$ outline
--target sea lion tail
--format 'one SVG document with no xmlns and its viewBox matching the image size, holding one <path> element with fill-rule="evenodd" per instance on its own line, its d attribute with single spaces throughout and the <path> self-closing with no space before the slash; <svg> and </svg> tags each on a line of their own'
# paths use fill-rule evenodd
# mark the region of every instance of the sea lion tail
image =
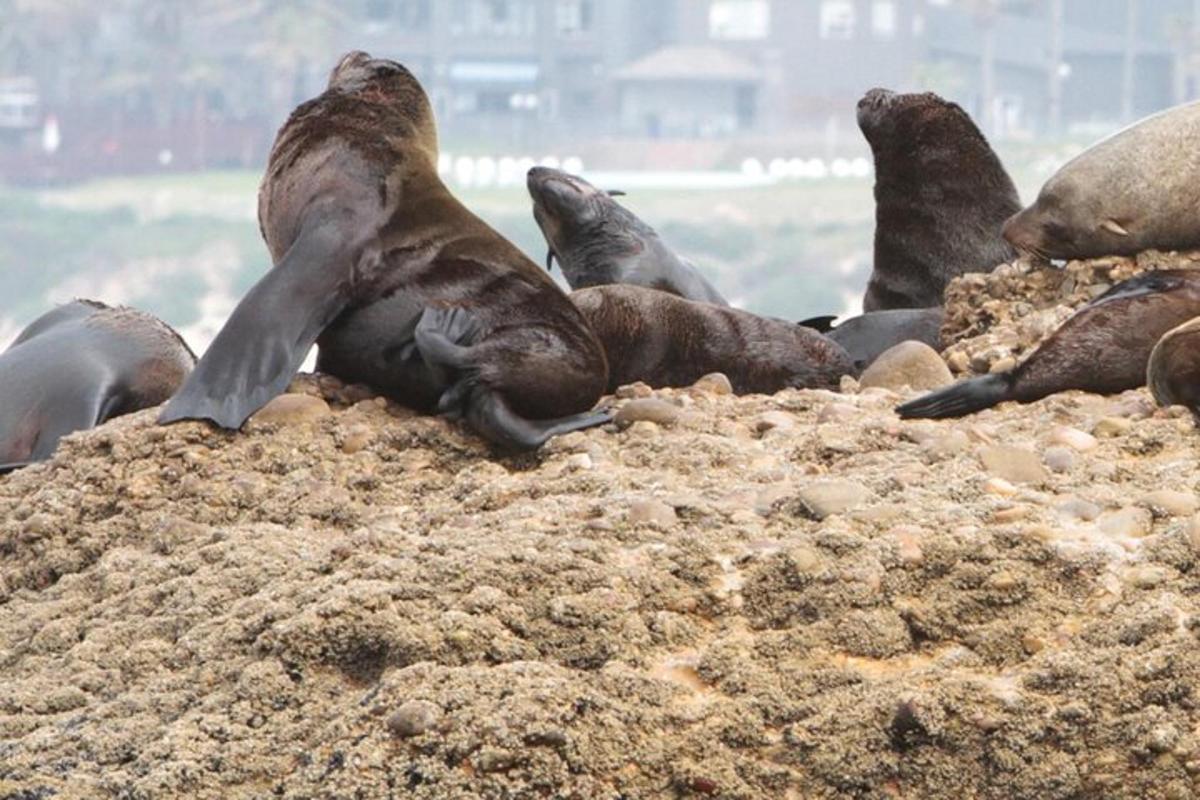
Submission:
<svg viewBox="0 0 1200 800">
<path fill-rule="evenodd" d="M 901 418 L 910 419 L 920 418 L 939 419 L 965 416 L 991 407 L 1011 397 L 1013 381 L 1011 374 L 1001 373 L 973 378 L 936 391 L 897 407 L 896 411 Z"/>
</svg>

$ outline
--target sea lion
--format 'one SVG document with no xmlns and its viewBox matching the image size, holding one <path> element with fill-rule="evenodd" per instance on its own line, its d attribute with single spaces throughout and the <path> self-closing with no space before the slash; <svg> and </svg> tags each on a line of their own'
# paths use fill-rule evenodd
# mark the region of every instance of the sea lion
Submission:
<svg viewBox="0 0 1200 800">
<path fill-rule="evenodd" d="M 1172 329 L 1162 336 L 1152 351 L 1147 366 L 1146 382 L 1157 402 L 1163 406 L 1180 405 L 1188 407 L 1200 425 L 1200 317 L 1196 317 Z"/>
<path fill-rule="evenodd" d="M 527 174 L 527 188 L 533 200 L 533 215 L 548 244 L 546 266 L 549 271 L 556 257 L 572 290 L 610 284 L 627 284 L 662 290 L 687 299 L 722 305 L 729 304 L 692 264 L 682 259 L 666 246 L 655 230 L 614 200 L 611 193 L 601 191 L 583 179 L 557 169 L 534 167 Z"/>
<path fill-rule="evenodd" d="M 239 428 L 248 416 L 284 389 L 315 341 L 319 347 L 318 370 L 351 382 L 367 383 L 412 408 L 461 416 L 488 441 L 508 447 L 533 449 L 555 434 L 603 423 L 611 415 L 591 412 L 608 380 L 603 351 L 581 314 L 547 274 L 452 197 L 437 175 L 438 142 L 432 108 L 421 85 L 403 65 L 356 51 L 345 55 L 331 73 L 326 91 L 296 109 L 278 133 L 259 193 L 259 224 L 275 265 L 240 303 L 160 420 L 207 419 L 227 428 Z"/>
<path fill-rule="evenodd" d="M 687 300 L 666 292 L 629 285 L 610 285 L 579 290 L 570 295 L 604 346 L 609 364 L 608 392 L 615 391 L 619 386 L 639 381 L 658 387 L 686 387 L 708 373 L 723 372 L 729 379 L 735 393 L 773 393 L 786 388 L 836 388 L 841 377 L 854 371 L 851 360 L 842 347 L 812 330 L 788 321 L 758 316 L 738 309 Z"/>
<path fill-rule="evenodd" d="M 868 312 L 832 326 L 825 335 L 842 346 L 850 356 L 858 372 L 864 370 L 884 352 L 905 341 L 919 341 L 938 351 L 942 349 L 941 328 L 944 318 L 944 309 L 939 306 L 919 309 L 896 309 Z"/>
<path fill-rule="evenodd" d="M 11 346 L 0 355 L 0 466 L 0 473 L 51 457 L 61 436 L 100 425 L 106 420 L 163 403 L 174 393 L 195 364 L 195 356 L 174 329 L 152 315 L 129 308 L 109 306 L 95 300 L 77 300 L 47 312 L 23 329 Z"/>
<path fill-rule="evenodd" d="M 960 107 L 932 93 L 898 94 L 882 89 L 872 89 L 858 102 L 858 123 L 873 152 L 875 164 L 876 227 L 874 245 L 874 267 L 863 302 L 864 311 L 900 308 L 921 308 L 942 305 L 944 289 L 951 279 L 966 272 L 989 270 L 1016 255 L 999 234 L 1004 221 L 1021 208 L 1018 193 L 1009 175 L 973 121 Z"/>
<path fill-rule="evenodd" d="M 1200 246 L 1200 102 L 1176 107 L 1145 119 L 1097 143 L 1067 163 L 1046 182 L 1034 204 L 1012 217 L 1004 226 L 1003 235 L 1018 251 L 1045 259 L 1082 259 L 1113 255 L 1133 255 L 1148 249 L 1175 250 Z"/>
<path fill-rule="evenodd" d="M 1136 388 L 1145 383 L 1148 360 L 1154 347 L 1165 332 L 1200 314 L 1200 270 L 1161 270 L 1140 275 L 1116 285 L 1075 313 L 1013 370 L 969 379 L 897 407 L 903 418 L 940 418 L 964 416 L 993 406 L 1002 401 L 1033 402 L 1057 392 L 1075 389 L 1101 394 L 1110 394 Z"/>
</svg>

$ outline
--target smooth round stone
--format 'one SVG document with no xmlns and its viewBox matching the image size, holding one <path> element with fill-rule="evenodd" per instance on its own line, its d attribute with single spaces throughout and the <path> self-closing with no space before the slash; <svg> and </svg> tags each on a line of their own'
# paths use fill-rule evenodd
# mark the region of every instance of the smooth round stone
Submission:
<svg viewBox="0 0 1200 800">
<path fill-rule="evenodd" d="M 819 520 L 851 510 L 867 503 L 874 496 L 870 490 L 858 483 L 840 480 L 830 480 L 811 484 L 800 489 L 799 497 L 803 505 L 812 516 Z"/>
<path fill-rule="evenodd" d="M 905 387 L 920 391 L 929 391 L 947 386 L 953 382 L 953 378 L 945 363 L 937 351 L 922 342 L 905 341 L 883 352 L 863 373 L 858 382 L 864 389 L 881 388 L 897 391 Z"/>
<path fill-rule="evenodd" d="M 678 406 L 663 400 L 655 398 L 639 398 L 626 403 L 616 414 L 615 421 L 618 426 L 623 428 L 640 421 L 651 422 L 665 426 L 673 425 L 680 418 L 681 410 Z"/>
<path fill-rule="evenodd" d="M 1107 535 L 1117 538 L 1141 538 L 1149 534 L 1152 528 L 1152 517 L 1151 512 L 1143 508 L 1128 506 L 1118 510 L 1103 513 L 1097 522 L 1098 528 Z"/>
<path fill-rule="evenodd" d="M 1151 492 L 1143 496 L 1137 501 L 1138 505 L 1148 508 L 1155 516 L 1162 517 L 1189 516 L 1200 510 L 1200 502 L 1194 494 L 1190 493 L 1164 489 Z"/>
<path fill-rule="evenodd" d="M 1043 460 L 1048 468 L 1052 471 L 1058 473 L 1065 473 L 1071 471 L 1075 466 L 1077 459 L 1074 450 L 1064 446 L 1054 446 L 1046 449 L 1043 454 Z"/>
<path fill-rule="evenodd" d="M 1076 428 L 1065 426 L 1054 428 L 1048 440 L 1053 444 L 1069 447 L 1080 452 L 1084 452 L 1094 449 L 1098 444 L 1098 440 L 1090 434 Z"/>
<path fill-rule="evenodd" d="M 1025 448 L 1001 445 L 982 448 L 979 453 L 981 462 L 989 474 L 1012 483 L 1029 484 L 1039 484 L 1045 482 L 1049 475 L 1035 453 Z"/>
<path fill-rule="evenodd" d="M 733 391 L 731 384 L 727 376 L 722 373 L 711 373 L 702 377 L 692 385 L 693 389 L 706 392 L 717 395 L 730 395 Z"/>
<path fill-rule="evenodd" d="M 629 506 L 628 521 L 632 524 L 649 524 L 663 526 L 673 525 L 677 518 L 675 508 L 661 501 L 653 499 L 634 500 Z"/>
<path fill-rule="evenodd" d="M 305 394 L 283 394 L 274 398 L 249 419 L 247 427 L 253 429 L 266 425 L 294 425 L 314 422 L 331 414 L 331 410 L 328 404 L 323 398 Z"/>
<path fill-rule="evenodd" d="M 1108 417 L 1099 421 L 1093 429 L 1094 436 L 1101 438 L 1113 438 L 1123 435 L 1132 429 L 1134 423 L 1129 419 L 1120 417 Z"/>
<path fill-rule="evenodd" d="M 421 700 L 411 700 L 401 705 L 399 709 L 389 717 L 386 724 L 391 733 L 402 738 L 409 738 L 425 733 L 435 726 L 442 716 L 442 711 L 438 706 L 430 702 Z"/>
</svg>

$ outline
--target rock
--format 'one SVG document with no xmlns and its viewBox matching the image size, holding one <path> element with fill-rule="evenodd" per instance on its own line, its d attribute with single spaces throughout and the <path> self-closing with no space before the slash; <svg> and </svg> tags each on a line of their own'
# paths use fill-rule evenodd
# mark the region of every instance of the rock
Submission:
<svg viewBox="0 0 1200 800">
<path fill-rule="evenodd" d="M 617 388 L 615 396 L 620 399 L 648 398 L 653 395 L 653 389 L 648 385 L 640 381 L 632 384 L 625 385 Z"/>
<path fill-rule="evenodd" d="M 333 413 L 328 404 L 323 398 L 305 394 L 283 394 L 274 398 L 250 418 L 247 423 L 247 430 L 255 430 L 270 425 L 293 425 L 314 422 Z"/>
<path fill-rule="evenodd" d="M 1200 508 L 1200 502 L 1194 494 L 1164 489 L 1151 492 L 1142 496 L 1136 503 L 1150 510 L 1154 516 L 1161 517 L 1188 516 L 1196 513 Z"/>
<path fill-rule="evenodd" d="M 1055 505 L 1055 509 L 1065 515 L 1084 521 L 1094 521 L 1101 515 L 1102 509 L 1099 505 L 1081 498 L 1068 495 Z"/>
<path fill-rule="evenodd" d="M 873 498 L 872 492 L 860 484 L 854 482 L 841 480 L 829 480 L 811 484 L 802 488 L 799 493 L 800 503 L 807 514 L 818 520 L 823 520 L 831 515 L 840 514 L 863 505 Z"/>
<path fill-rule="evenodd" d="M 946 434 L 930 439 L 922 444 L 922 450 L 933 459 L 940 459 L 949 458 L 961 454 L 969 448 L 971 443 L 970 438 L 964 431 L 954 430 Z"/>
<path fill-rule="evenodd" d="M 1051 443 L 1068 447 L 1080 452 L 1084 452 L 1094 449 L 1098 444 L 1097 438 L 1081 430 L 1071 427 L 1061 426 L 1054 429 L 1051 433 L 1049 439 Z"/>
<path fill-rule="evenodd" d="M 403 738 L 408 738 L 422 735 L 434 727 L 440 720 L 442 716 L 441 708 L 430 702 L 422 700 L 410 700 L 401 705 L 399 709 L 388 717 L 386 724 L 389 730 L 393 735 Z"/>
<path fill-rule="evenodd" d="M 1054 472 L 1059 473 L 1066 473 L 1071 471 L 1077 462 L 1077 458 L 1074 450 L 1064 446 L 1054 446 L 1046 449 L 1043 455 L 1043 460 L 1048 468 Z"/>
<path fill-rule="evenodd" d="M 624 428 L 636 422 L 651 422 L 665 426 L 673 425 L 680 418 L 681 410 L 678 406 L 663 400 L 655 398 L 642 398 L 633 400 L 625 404 L 616 414 L 615 421 L 619 427 Z"/>
<path fill-rule="evenodd" d="M 896 390 L 908 387 L 918 391 L 929 391 L 946 386 L 953 382 L 953 377 L 939 354 L 926 344 L 915 341 L 907 341 L 896 345 L 883 353 L 863 372 L 859 382 L 864 389 L 877 388 Z"/>
<path fill-rule="evenodd" d="M 692 389 L 717 395 L 728 395 L 732 394 L 732 387 L 728 377 L 721 373 L 711 373 L 702 377 L 692 385 Z"/>
<path fill-rule="evenodd" d="M 776 429 L 785 430 L 792 428 L 795 423 L 794 417 L 790 414 L 780 411 L 771 411 L 760 415 L 755 421 L 754 426 L 755 430 L 761 433 Z"/>
<path fill-rule="evenodd" d="M 1128 506 L 1115 511 L 1105 512 L 1097 522 L 1097 527 L 1106 535 L 1116 538 L 1141 538 L 1147 535 L 1152 528 L 1152 516 L 1150 511 L 1144 508 Z"/>
<path fill-rule="evenodd" d="M 1013 446 L 997 445 L 982 448 L 979 453 L 980 459 L 985 469 L 994 476 L 1013 483 L 1034 484 L 1044 483 L 1049 476 L 1045 468 L 1038 459 L 1035 453 L 1027 449 Z"/>
<path fill-rule="evenodd" d="M 630 505 L 628 515 L 628 520 L 632 525 L 647 524 L 661 526 L 670 526 L 677 520 L 676 510 L 671 506 L 661 501 L 653 499 L 634 500 Z"/>
<path fill-rule="evenodd" d="M 1129 418 L 1117 417 L 1108 417 L 1099 421 L 1093 429 L 1093 433 L 1096 437 L 1103 438 L 1109 438 L 1118 437 L 1126 433 L 1132 428 L 1134 423 Z"/>
<path fill-rule="evenodd" d="M 861 387 L 859 381 L 854 377 L 850 375 L 842 375 L 839 381 L 839 391 L 844 394 L 854 394 L 858 393 Z"/>
<path fill-rule="evenodd" d="M 341 446 L 342 451 L 347 454 L 353 454 L 361 451 L 367 448 L 374 439 L 374 435 L 371 428 L 365 425 L 357 425 L 350 429 L 346 434 Z"/>
<path fill-rule="evenodd" d="M 571 471 L 584 471 L 593 469 L 594 465 L 591 456 L 587 453 L 576 453 L 567 458 L 566 464 L 567 469 Z"/>
<path fill-rule="evenodd" d="M 1016 368 L 1017 360 L 1011 355 L 1006 355 L 996 360 L 989 366 L 988 371 L 991 374 L 1007 373 Z"/>
</svg>

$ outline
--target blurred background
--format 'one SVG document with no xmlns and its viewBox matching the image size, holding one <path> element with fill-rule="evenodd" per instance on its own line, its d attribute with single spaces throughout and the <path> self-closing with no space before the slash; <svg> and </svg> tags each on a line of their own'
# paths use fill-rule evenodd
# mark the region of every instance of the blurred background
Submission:
<svg viewBox="0 0 1200 800">
<path fill-rule="evenodd" d="M 874 209 L 870 155 L 854 121 L 855 103 L 872 86 L 937 92 L 962 104 L 987 133 L 1029 202 L 1044 179 L 1071 155 L 1125 123 L 1200 95 L 1200 0 L 295 0 L 0 0 L 0 345 L 52 304 L 81 296 L 135 305 L 163 316 L 202 351 L 245 290 L 270 266 L 255 220 L 256 188 L 275 132 L 294 105 L 319 93 L 341 52 L 356 48 L 404 62 L 424 82 L 439 118 L 443 175 L 464 201 L 540 263 L 546 252 L 524 188 L 524 171 L 535 162 L 562 166 L 629 195 L 622 199 L 743 308 L 789 318 L 855 310 L 870 267 Z"/>
</svg>

